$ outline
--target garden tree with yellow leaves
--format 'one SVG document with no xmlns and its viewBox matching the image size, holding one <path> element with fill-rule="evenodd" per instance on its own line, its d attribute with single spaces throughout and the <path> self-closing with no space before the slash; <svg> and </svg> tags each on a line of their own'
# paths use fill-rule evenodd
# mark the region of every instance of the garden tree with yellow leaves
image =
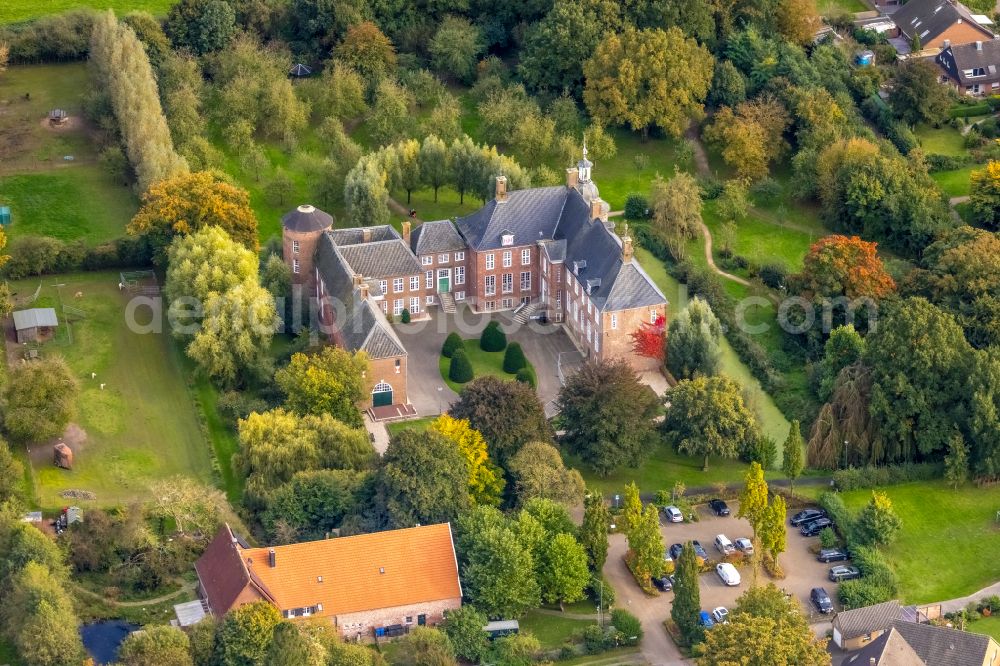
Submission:
<svg viewBox="0 0 1000 666">
<path fill-rule="evenodd" d="M 778 564 L 778 556 L 787 549 L 787 536 L 785 527 L 787 508 L 784 498 L 780 495 L 775 495 L 764 512 L 759 535 L 760 544 L 764 551 L 769 554 L 776 571 L 780 571 Z"/>
<path fill-rule="evenodd" d="M 778 100 L 770 96 L 764 96 L 756 99 L 738 104 L 735 109 L 723 107 L 717 112 L 712 123 L 705 131 L 704 136 L 709 143 L 720 150 L 724 161 L 736 170 L 738 178 L 755 181 L 768 176 L 770 164 L 780 159 L 789 147 L 783 135 L 790 122 L 787 111 Z"/>
<path fill-rule="evenodd" d="M 447 414 L 443 414 L 430 424 L 428 429 L 439 434 L 458 448 L 466 462 L 468 473 L 468 485 L 469 493 L 473 501 L 479 504 L 498 505 L 504 485 L 502 471 L 491 462 L 488 455 L 486 442 L 480 432 L 470 427 L 469 420 L 453 418 Z"/>
<path fill-rule="evenodd" d="M 618 519 L 618 530 L 627 536 L 633 530 L 641 523 L 643 507 L 638 488 L 634 481 L 625 486 L 623 497 L 622 510 Z"/>
<path fill-rule="evenodd" d="M 369 368 L 368 356 L 363 352 L 352 353 L 334 345 L 327 345 L 314 354 L 294 353 L 289 364 L 275 373 L 274 381 L 286 396 L 285 406 L 290 410 L 302 414 L 328 414 L 353 427 L 359 427 L 363 424 L 358 406 L 367 394 L 370 383 L 366 378 Z"/>
<path fill-rule="evenodd" d="M 709 51 L 677 28 L 638 30 L 627 25 L 622 33 L 610 32 L 598 44 L 589 60 L 584 64 L 585 86 L 583 97 L 590 115 L 602 125 L 628 125 L 647 139 L 651 127 L 657 126 L 672 137 L 679 137 L 692 119 L 700 119 L 703 115 L 703 104 L 712 81 L 714 59 Z"/>
<path fill-rule="evenodd" d="M 171 303 L 183 298 L 192 298 L 203 304 L 212 293 L 223 293 L 243 282 L 255 279 L 258 273 L 258 259 L 255 253 L 230 238 L 227 232 L 216 226 L 206 226 L 192 233 L 175 238 L 167 251 L 168 265 L 164 292 Z"/>
<path fill-rule="evenodd" d="M 202 171 L 176 176 L 157 183 L 148 189 L 142 198 L 142 205 L 126 229 L 130 235 L 146 235 L 160 253 L 175 235 L 188 234 L 209 226 L 216 226 L 226 231 L 231 238 L 256 253 L 259 248 L 257 219 L 250 206 L 248 192 L 229 183 L 221 176 L 213 172 Z"/>
<path fill-rule="evenodd" d="M 646 505 L 638 521 L 627 534 L 629 552 L 626 556 L 628 562 L 633 573 L 642 586 L 648 585 L 650 578 L 661 574 L 664 566 L 663 554 L 665 552 L 662 535 L 660 531 L 659 513 L 657 507 L 651 503 Z"/>
<path fill-rule="evenodd" d="M 380 81 L 395 72 L 397 60 L 395 49 L 388 37 L 372 22 L 364 21 L 349 28 L 342 42 L 334 48 L 334 58 L 358 72 L 367 84 L 370 90 L 374 90 Z"/>
<path fill-rule="evenodd" d="M 533 498 L 544 498 L 569 506 L 578 505 L 583 496 L 584 482 L 580 473 L 574 469 L 566 468 L 557 448 L 545 442 L 529 442 L 508 462 L 507 469 L 513 480 L 518 501 L 522 504 Z"/>
<path fill-rule="evenodd" d="M 993 231 L 1000 229 L 1000 161 L 990 160 L 984 168 L 975 170 L 970 174 L 970 206 L 975 223 Z"/>
<path fill-rule="evenodd" d="M 755 539 L 758 538 L 765 519 L 768 506 L 768 486 L 764 478 L 763 467 L 757 462 L 752 462 L 745 476 L 744 487 L 739 496 L 739 504 L 738 517 L 747 519 L 752 527 Z"/>
<path fill-rule="evenodd" d="M 789 41 L 804 46 L 811 44 L 822 24 L 817 8 L 815 0 L 779 0 L 775 20 L 778 31 Z"/>
</svg>

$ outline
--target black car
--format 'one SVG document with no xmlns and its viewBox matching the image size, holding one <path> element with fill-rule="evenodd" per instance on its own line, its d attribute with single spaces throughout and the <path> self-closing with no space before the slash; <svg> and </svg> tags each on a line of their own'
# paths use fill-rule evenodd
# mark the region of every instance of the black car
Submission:
<svg viewBox="0 0 1000 666">
<path fill-rule="evenodd" d="M 817 536 L 823 529 L 833 526 L 833 522 L 828 518 L 823 517 L 804 524 L 800 528 L 800 532 L 802 536 L 809 537 Z"/>
<path fill-rule="evenodd" d="M 708 560 L 708 555 L 704 548 L 701 545 L 699 541 L 693 539 L 692 544 L 697 556 L 704 560 Z"/>
<path fill-rule="evenodd" d="M 659 590 L 664 592 L 672 590 L 672 583 L 671 576 L 664 575 L 659 577 L 653 576 L 652 580 L 653 585 Z"/>
<path fill-rule="evenodd" d="M 857 567 L 850 565 L 838 565 L 830 569 L 828 576 L 829 580 L 833 582 L 841 582 L 843 581 L 857 579 L 861 577 L 861 572 Z"/>
<path fill-rule="evenodd" d="M 709 502 L 709 506 L 714 513 L 718 516 L 730 516 L 730 510 L 726 502 L 720 499 L 713 499 Z"/>
<path fill-rule="evenodd" d="M 849 554 L 846 549 L 834 548 L 830 548 L 826 549 L 821 549 L 817 556 L 817 560 L 820 562 L 827 563 L 841 561 L 845 561 L 849 559 Z"/>
<path fill-rule="evenodd" d="M 820 613 L 827 614 L 833 612 L 833 604 L 829 595 L 825 589 L 821 587 L 811 589 L 810 598 L 812 603 Z"/>
<path fill-rule="evenodd" d="M 669 554 L 673 560 L 678 560 L 683 549 L 683 545 L 679 543 L 675 543 L 670 546 L 669 550 Z"/>
<path fill-rule="evenodd" d="M 789 523 L 793 526 L 797 526 L 827 516 L 826 512 L 821 509 L 810 508 L 799 512 L 792 516 Z"/>
</svg>

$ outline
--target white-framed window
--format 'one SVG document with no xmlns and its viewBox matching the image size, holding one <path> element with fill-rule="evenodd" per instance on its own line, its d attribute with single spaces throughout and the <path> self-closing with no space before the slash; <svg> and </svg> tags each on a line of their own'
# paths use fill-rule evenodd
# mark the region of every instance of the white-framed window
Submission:
<svg viewBox="0 0 1000 666">
<path fill-rule="evenodd" d="M 465 292 L 463 291 L 458 291 L 454 292 L 454 297 L 456 301 L 464 301 L 465 299 Z"/>
<path fill-rule="evenodd" d="M 393 293 L 399 293 L 403 292 L 404 288 L 404 282 L 403 278 L 393 278 Z"/>
<path fill-rule="evenodd" d="M 457 266 L 455 269 L 455 283 L 459 285 L 465 283 L 465 266 Z"/>
<path fill-rule="evenodd" d="M 485 258 L 485 266 L 486 270 L 493 270 L 495 267 L 495 255 L 492 253 L 488 253 Z"/>
<path fill-rule="evenodd" d="M 381 280 L 379 281 L 380 291 L 381 291 L 384 296 L 388 291 L 387 286 L 388 288 L 387 281 L 385 280 Z"/>
<path fill-rule="evenodd" d="M 434 261 L 432 255 L 425 255 L 421 257 L 421 261 L 422 265 L 427 266 L 433 265 Z"/>
<path fill-rule="evenodd" d="M 651 324 L 655 324 L 658 318 L 658 313 L 655 309 L 651 309 L 650 312 L 650 322 Z"/>
<path fill-rule="evenodd" d="M 509 246 L 514 244 L 514 236 L 511 234 L 504 234 L 501 239 L 502 246 Z"/>
<path fill-rule="evenodd" d="M 399 374 L 401 371 L 401 363 L 400 359 L 397 358 L 394 363 L 395 374 Z"/>
<path fill-rule="evenodd" d="M 513 307 L 513 299 L 511 298 L 503 298 L 502 301 L 501 306 L 502 304 L 502 309 L 509 309 Z"/>
<path fill-rule="evenodd" d="M 612 330 L 616 330 L 617 328 L 617 314 L 611 314 L 610 319 L 610 326 Z"/>
<path fill-rule="evenodd" d="M 489 296 L 491 295 L 495 295 L 496 291 L 495 279 L 495 275 L 487 275 L 484 279 L 485 291 L 485 295 Z"/>
<path fill-rule="evenodd" d="M 562 290 L 560 290 L 562 289 L 556 290 L 556 307 L 557 309 L 561 309 L 562 301 Z"/>
<path fill-rule="evenodd" d="M 502 293 L 512 293 L 513 289 L 513 273 L 504 273 L 502 276 Z"/>
<path fill-rule="evenodd" d="M 486 301 L 485 305 L 485 309 L 489 311 L 491 311 L 495 309 L 495 301 L 490 300 L 492 301 Z"/>
<path fill-rule="evenodd" d="M 292 250 L 293 254 L 298 254 L 300 250 L 300 242 L 297 240 L 293 240 L 292 243 Z"/>
<path fill-rule="evenodd" d="M 512 251 L 504 251 L 502 258 L 502 264 L 504 268 L 508 268 L 512 266 Z"/>
<path fill-rule="evenodd" d="M 395 299 L 393 306 L 393 316 L 399 316 L 404 308 L 404 299 Z"/>
<path fill-rule="evenodd" d="M 433 295 L 427 295 L 425 299 L 425 304 L 428 305 L 433 305 L 435 302 L 435 296 Z"/>
<path fill-rule="evenodd" d="M 600 345 L 599 341 L 600 337 L 599 335 L 595 335 L 594 340 L 594 349 L 596 355 L 600 352 Z"/>
<path fill-rule="evenodd" d="M 300 274 L 301 266 L 300 268 L 300 263 L 299 259 L 295 258 L 294 260 L 293 258 L 293 273 L 296 274 Z"/>
<path fill-rule="evenodd" d="M 454 261 L 458 262 L 459 261 L 464 261 L 464 251 L 460 251 L 462 252 L 455 252 L 454 255 Z"/>
<path fill-rule="evenodd" d="M 531 271 L 522 271 L 520 274 L 520 291 L 530 291 L 531 287 Z"/>
<path fill-rule="evenodd" d="M 531 252 L 530 248 L 526 248 L 521 250 L 521 265 L 529 265 L 531 261 Z"/>
<path fill-rule="evenodd" d="M 419 276 L 411 276 L 409 280 L 409 287 L 410 291 L 414 291 L 419 290 L 419 286 L 420 282 L 419 280 Z"/>
<path fill-rule="evenodd" d="M 405 624 L 411 624 L 413 623 L 413 619 L 412 616 L 406 616 L 405 619 Z"/>
<path fill-rule="evenodd" d="M 411 314 L 416 314 L 420 312 L 420 301 L 419 297 L 411 297 L 409 301 L 409 309 Z"/>
<path fill-rule="evenodd" d="M 429 289 L 433 288 L 434 284 L 434 271 L 425 271 L 425 288 Z"/>
<path fill-rule="evenodd" d="M 443 253 L 438 255 L 438 263 L 445 263 L 449 262 L 450 257 L 449 253 Z"/>
</svg>

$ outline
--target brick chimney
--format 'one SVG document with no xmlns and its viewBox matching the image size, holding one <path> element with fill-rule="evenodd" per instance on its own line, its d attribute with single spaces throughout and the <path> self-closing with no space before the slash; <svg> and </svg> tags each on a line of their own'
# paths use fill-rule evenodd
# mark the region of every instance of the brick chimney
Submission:
<svg viewBox="0 0 1000 666">
<path fill-rule="evenodd" d="M 276 553 L 274 548 L 270 548 L 268 552 L 268 559 L 270 568 L 276 568 Z"/>
<path fill-rule="evenodd" d="M 401 225 L 402 235 L 403 240 L 408 247 L 410 246 L 411 234 L 411 222 L 408 220 L 404 220 Z"/>
<path fill-rule="evenodd" d="M 621 238 L 622 242 L 622 261 L 626 264 L 631 263 L 634 253 L 633 241 L 629 233 L 628 225 L 626 223 L 623 228 L 623 233 Z"/>
<path fill-rule="evenodd" d="M 579 180 L 579 173 L 576 167 L 566 168 L 566 184 L 568 189 L 574 189 L 577 187 Z"/>
<path fill-rule="evenodd" d="M 358 287 L 360 300 L 365 301 L 369 296 L 369 286 L 367 282 L 362 281 Z"/>
<path fill-rule="evenodd" d="M 507 178 L 502 175 L 496 176 L 495 199 L 497 203 L 502 203 L 507 201 Z"/>
<path fill-rule="evenodd" d="M 591 220 L 600 219 L 603 223 L 608 221 L 609 206 L 600 197 L 594 197 L 591 201 Z"/>
<path fill-rule="evenodd" d="M 352 276 L 352 286 L 356 288 L 362 286 L 363 282 L 363 278 L 362 274 L 358 273 L 354 273 Z"/>
<path fill-rule="evenodd" d="M 372 233 L 370 227 L 362 227 L 362 242 L 367 243 L 371 242 L 372 238 Z"/>
</svg>

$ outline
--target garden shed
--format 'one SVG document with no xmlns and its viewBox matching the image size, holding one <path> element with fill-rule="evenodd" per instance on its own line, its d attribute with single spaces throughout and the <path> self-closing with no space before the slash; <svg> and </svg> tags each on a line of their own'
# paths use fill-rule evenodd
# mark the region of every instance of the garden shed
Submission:
<svg viewBox="0 0 1000 666">
<path fill-rule="evenodd" d="M 15 329 L 18 343 L 32 342 L 48 336 L 58 324 L 57 316 L 54 308 L 34 308 L 23 310 L 13 312 Z"/>
</svg>

